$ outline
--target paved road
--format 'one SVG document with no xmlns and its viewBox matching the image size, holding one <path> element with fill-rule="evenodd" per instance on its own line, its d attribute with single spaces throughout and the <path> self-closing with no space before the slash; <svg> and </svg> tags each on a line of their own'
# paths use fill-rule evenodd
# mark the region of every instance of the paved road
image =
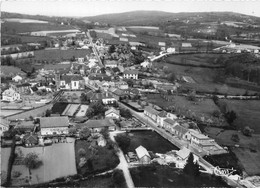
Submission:
<svg viewBox="0 0 260 188">
<path fill-rule="evenodd" d="M 97 50 L 94 43 L 93 44 L 92 38 L 88 30 L 87 35 L 92 46 L 93 51 L 98 60 L 99 64 L 99 65 L 101 68 L 104 67 L 104 66 L 100 58 Z"/>
<path fill-rule="evenodd" d="M 122 170 L 124 174 L 124 175 L 128 188 L 133 188 L 135 187 L 130 173 L 128 168 L 128 164 L 121 149 L 119 148 L 118 147 L 118 151 L 117 153 L 120 160 L 120 162 L 118 166 L 117 167 L 117 168 Z M 115 138 L 113 137 L 118 133 L 116 132 L 110 132 L 110 136 L 111 140 L 115 142 Z"/>
</svg>

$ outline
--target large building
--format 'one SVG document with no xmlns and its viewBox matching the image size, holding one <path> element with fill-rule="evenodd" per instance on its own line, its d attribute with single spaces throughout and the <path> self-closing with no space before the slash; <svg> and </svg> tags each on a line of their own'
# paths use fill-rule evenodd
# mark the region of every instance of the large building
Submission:
<svg viewBox="0 0 260 188">
<path fill-rule="evenodd" d="M 133 79 L 137 80 L 138 78 L 138 71 L 136 70 L 125 70 L 123 74 L 123 77 L 127 79 Z"/>
<path fill-rule="evenodd" d="M 68 134 L 69 124 L 69 120 L 67 116 L 63 116 L 61 117 L 41 117 L 40 120 L 41 135 L 57 135 Z"/>
</svg>

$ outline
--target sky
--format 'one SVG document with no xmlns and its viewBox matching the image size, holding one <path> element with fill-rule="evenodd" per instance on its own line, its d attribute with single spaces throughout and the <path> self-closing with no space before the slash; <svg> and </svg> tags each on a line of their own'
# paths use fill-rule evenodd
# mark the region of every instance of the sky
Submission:
<svg viewBox="0 0 260 188">
<path fill-rule="evenodd" d="M 228 11 L 251 15 L 260 17 L 260 0 L 1 0 L 1 11 L 35 15 L 59 16 L 78 17 L 88 16 L 92 16 L 110 13 L 118 13 L 131 11 L 138 10 L 153 10 L 177 13 L 180 12 L 200 12 L 223 11 Z"/>
</svg>

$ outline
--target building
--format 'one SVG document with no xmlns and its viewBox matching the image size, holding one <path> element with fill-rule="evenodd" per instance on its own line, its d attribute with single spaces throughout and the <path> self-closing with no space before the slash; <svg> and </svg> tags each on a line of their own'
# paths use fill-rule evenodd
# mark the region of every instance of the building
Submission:
<svg viewBox="0 0 260 188">
<path fill-rule="evenodd" d="M 178 168 L 184 168 L 184 167 L 191 152 L 188 148 L 184 147 L 183 148 L 176 152 L 176 159 L 177 157 L 176 166 Z M 198 156 L 197 156 L 193 154 L 194 160 L 193 162 L 197 162 L 199 160 Z"/>
<path fill-rule="evenodd" d="M 148 152 L 147 149 L 140 145 L 139 147 L 135 149 L 136 153 L 140 163 L 143 164 L 149 164 L 151 161 L 151 157 Z"/>
<path fill-rule="evenodd" d="M 167 118 L 163 120 L 163 128 L 169 132 L 172 133 L 174 132 L 174 127 L 179 124 L 174 120 Z"/>
<path fill-rule="evenodd" d="M 133 79 L 137 80 L 138 78 L 138 71 L 136 70 L 125 70 L 123 74 L 123 78 L 129 79 Z"/>
<path fill-rule="evenodd" d="M 111 62 L 111 60 L 107 60 L 105 63 L 105 67 L 108 68 L 106 67 L 113 68 L 114 68 L 118 66 L 118 65 L 117 61 L 112 60 Z"/>
<path fill-rule="evenodd" d="M 101 135 L 101 137 L 100 135 L 98 139 L 97 140 L 97 145 L 103 147 L 105 147 L 107 143 L 106 139 Z"/>
<path fill-rule="evenodd" d="M 188 48 L 192 47 L 191 43 L 182 43 L 182 46 L 180 47 L 184 48 Z"/>
<path fill-rule="evenodd" d="M 143 68 L 151 68 L 152 67 L 152 63 L 147 60 L 146 60 L 140 64 Z"/>
<path fill-rule="evenodd" d="M 38 145 L 39 141 L 38 143 L 38 136 L 39 135 L 35 134 L 29 133 L 31 134 L 26 134 L 22 139 L 23 144 L 27 147 L 35 146 Z"/>
<path fill-rule="evenodd" d="M 159 127 L 163 127 L 163 122 L 167 117 L 167 112 L 165 111 L 161 111 L 157 116 L 157 124 Z"/>
<path fill-rule="evenodd" d="M 59 78 L 60 79 L 59 82 L 59 88 L 62 89 L 72 90 L 76 90 L 83 89 L 81 88 L 83 83 L 84 83 L 84 79 L 79 75 L 64 75 Z"/>
<path fill-rule="evenodd" d="M 113 95 L 107 92 L 103 93 L 95 93 L 91 96 L 93 97 L 90 97 L 90 102 L 96 102 L 101 100 L 103 103 L 104 104 L 113 104 L 117 101 L 116 100 L 113 96 Z"/>
<path fill-rule="evenodd" d="M 144 110 L 144 114 L 151 119 L 156 122 L 157 122 L 157 117 L 160 112 L 149 106 L 146 106 Z"/>
<path fill-rule="evenodd" d="M 19 82 L 23 80 L 23 78 L 19 75 L 17 75 L 13 77 L 12 80 L 16 82 Z"/>
<path fill-rule="evenodd" d="M 31 84 L 27 82 L 26 83 L 18 84 L 14 86 L 13 86 L 16 92 L 21 93 L 26 93 L 30 92 Z"/>
<path fill-rule="evenodd" d="M 113 108 L 111 108 L 105 112 L 105 116 L 106 118 L 119 119 L 120 117 L 120 111 L 112 107 Z"/>
<path fill-rule="evenodd" d="M 109 131 L 113 131 L 117 128 L 116 127 L 113 120 L 111 119 L 101 119 L 97 120 L 88 120 L 87 122 L 78 124 L 75 126 L 78 128 L 82 128 L 86 127 L 90 130 L 92 134 L 101 133 L 99 132 L 103 129 L 108 129 Z"/>
<path fill-rule="evenodd" d="M 40 120 L 41 135 L 57 135 L 68 134 L 69 124 L 69 120 L 67 116 L 62 116 L 60 117 L 41 117 Z"/>
<path fill-rule="evenodd" d="M 117 81 L 119 82 L 115 82 L 114 81 L 115 85 L 116 88 L 124 90 L 129 88 L 127 83 L 124 81 Z"/>
<path fill-rule="evenodd" d="M 6 90 L 2 93 L 2 99 L 3 101 L 7 101 L 11 102 L 16 101 L 21 99 L 20 96 L 20 94 L 13 89 L 11 88 L 10 88 Z"/>
<path fill-rule="evenodd" d="M 0 119 L 0 136 L 2 136 L 3 132 L 10 130 L 9 129 L 9 121 L 5 119 L 1 118 Z"/>
<path fill-rule="evenodd" d="M 172 134 L 173 134 L 179 138 L 180 139 L 186 140 L 190 140 L 191 138 L 190 132 L 189 129 L 186 128 L 180 125 L 177 125 L 173 127 L 173 130 Z"/>
</svg>

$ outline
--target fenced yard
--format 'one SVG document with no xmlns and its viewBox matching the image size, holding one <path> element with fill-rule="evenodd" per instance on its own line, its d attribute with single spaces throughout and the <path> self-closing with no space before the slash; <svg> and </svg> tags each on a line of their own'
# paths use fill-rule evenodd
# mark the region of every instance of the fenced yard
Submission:
<svg viewBox="0 0 260 188">
<path fill-rule="evenodd" d="M 74 114 L 80 106 L 80 104 L 70 104 L 68 105 L 67 105 L 66 109 L 63 111 L 62 115 L 69 116 L 73 116 Z"/>
<path fill-rule="evenodd" d="M 31 170 L 32 174 L 31 177 L 31 184 L 35 184 L 47 182 L 62 177 L 77 174 L 76 167 L 74 147 L 74 139 L 68 138 L 69 143 L 63 143 L 53 144 L 52 146 L 42 147 L 27 148 L 21 147 L 17 147 L 16 150 L 20 148 L 25 157 L 29 152 L 34 152 L 38 154 L 40 159 L 44 163 L 37 169 Z M 28 181 L 27 183 L 26 180 L 29 176 L 29 170 L 23 165 L 13 165 L 13 171 L 21 171 L 21 176 L 17 178 L 13 177 L 12 182 L 13 185 L 28 185 Z"/>
<path fill-rule="evenodd" d="M 88 108 L 88 105 L 80 105 L 79 110 L 75 116 L 77 117 L 81 117 L 86 115 L 86 112 Z"/>
</svg>

